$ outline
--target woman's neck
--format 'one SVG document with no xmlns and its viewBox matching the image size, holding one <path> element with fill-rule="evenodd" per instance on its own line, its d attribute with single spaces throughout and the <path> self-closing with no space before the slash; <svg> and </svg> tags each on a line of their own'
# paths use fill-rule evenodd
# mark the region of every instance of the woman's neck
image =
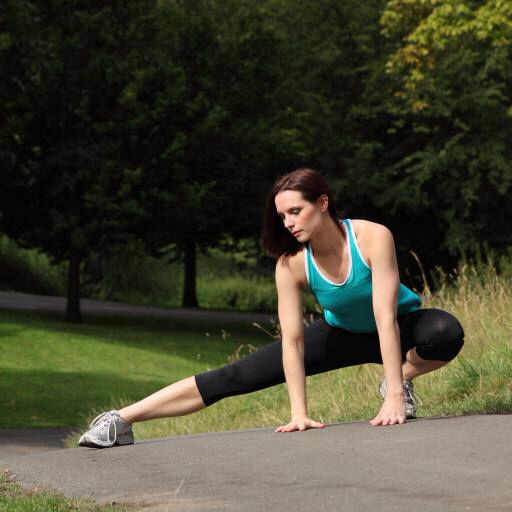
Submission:
<svg viewBox="0 0 512 512">
<path fill-rule="evenodd" d="M 315 257 L 327 257 L 340 254 L 340 248 L 344 244 L 345 235 L 340 224 L 335 222 L 330 215 L 326 215 L 325 221 L 311 237 L 309 243 Z"/>
</svg>

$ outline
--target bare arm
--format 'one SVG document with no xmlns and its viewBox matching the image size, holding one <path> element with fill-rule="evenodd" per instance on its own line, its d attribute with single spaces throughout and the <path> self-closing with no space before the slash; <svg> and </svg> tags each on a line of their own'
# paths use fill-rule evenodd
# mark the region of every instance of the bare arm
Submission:
<svg viewBox="0 0 512 512">
<path fill-rule="evenodd" d="M 302 314 L 302 295 L 300 285 L 294 275 L 287 259 L 282 257 L 277 262 L 275 275 L 278 298 L 278 313 L 282 337 L 282 354 L 283 368 L 286 380 L 290 402 L 292 420 L 288 425 L 279 427 L 276 432 L 299 430 L 305 430 L 310 427 L 323 427 L 321 423 L 310 420 L 307 415 L 307 408 L 306 385 L 304 365 L 304 344 Z"/>
<path fill-rule="evenodd" d="M 278 313 L 282 336 L 282 348 L 283 366 L 289 394 L 292 417 L 298 415 L 307 415 L 306 392 L 304 365 L 304 349 L 302 315 L 302 297 L 299 284 L 295 280 L 288 262 L 282 258 L 277 262 L 275 277 L 278 296 Z"/>
<path fill-rule="evenodd" d="M 405 421 L 401 351 L 400 340 L 400 333 L 397 321 L 397 301 L 399 282 L 399 275 L 393 236 L 390 230 L 386 226 L 379 225 L 375 227 L 369 254 L 372 270 L 372 303 L 379 339 L 387 387 L 386 399 L 377 417 L 372 420 L 373 425 L 401 423 Z"/>
</svg>

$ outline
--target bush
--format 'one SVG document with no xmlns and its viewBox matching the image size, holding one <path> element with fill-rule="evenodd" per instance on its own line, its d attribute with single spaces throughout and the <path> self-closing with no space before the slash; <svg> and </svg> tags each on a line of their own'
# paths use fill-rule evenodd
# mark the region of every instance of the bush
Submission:
<svg viewBox="0 0 512 512">
<path fill-rule="evenodd" d="M 174 297 L 181 293 L 181 264 L 170 264 L 163 258 L 157 258 L 145 255 L 142 243 L 137 241 L 129 241 L 126 246 L 111 249 L 108 258 L 104 253 L 96 255 L 88 260 L 83 273 L 84 280 L 89 282 L 82 288 L 82 295 L 102 300 L 109 300 L 148 305 L 166 305 L 170 297 Z"/>
<path fill-rule="evenodd" d="M 15 291 L 48 295 L 64 295 L 66 291 L 67 269 L 66 263 L 54 264 L 47 255 L 35 249 L 25 249 L 18 247 L 16 243 L 3 234 L 0 234 L 0 289 L 8 291 Z"/>
</svg>

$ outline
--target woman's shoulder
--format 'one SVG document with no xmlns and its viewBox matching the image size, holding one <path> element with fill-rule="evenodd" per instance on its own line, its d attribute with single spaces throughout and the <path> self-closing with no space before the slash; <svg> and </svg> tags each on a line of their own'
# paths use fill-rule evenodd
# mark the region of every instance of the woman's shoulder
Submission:
<svg viewBox="0 0 512 512">
<path fill-rule="evenodd" d="M 360 249 L 361 254 L 367 266 L 371 267 L 371 256 L 370 258 L 372 241 L 378 239 L 383 232 L 390 231 L 385 225 L 378 223 L 362 219 L 351 219 L 356 242 Z"/>
<path fill-rule="evenodd" d="M 298 283 L 303 287 L 307 287 L 307 283 L 305 269 L 304 261 L 305 255 L 304 247 L 293 255 L 281 255 L 278 259 L 276 263 L 276 269 L 278 265 L 287 270 L 287 274 L 294 280 Z"/>
<path fill-rule="evenodd" d="M 370 241 L 373 237 L 375 235 L 383 231 L 389 230 L 385 225 L 371 221 L 366 220 L 362 219 L 350 219 L 353 227 L 354 232 L 359 244 Z"/>
</svg>

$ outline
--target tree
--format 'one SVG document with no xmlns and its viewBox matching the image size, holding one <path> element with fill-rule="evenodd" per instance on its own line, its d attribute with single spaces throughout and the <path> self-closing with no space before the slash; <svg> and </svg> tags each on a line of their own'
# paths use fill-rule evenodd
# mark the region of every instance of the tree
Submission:
<svg viewBox="0 0 512 512">
<path fill-rule="evenodd" d="M 392 107 L 397 114 L 393 129 L 400 134 L 408 147 L 389 167 L 389 173 L 405 171 L 405 179 L 384 199 L 388 205 L 430 215 L 432 221 L 441 224 L 447 231 L 441 246 L 451 253 L 476 251 L 484 240 L 499 251 L 504 251 L 511 242 L 508 218 L 512 216 L 512 203 L 507 199 L 512 188 L 512 147 L 509 140 L 512 124 L 510 105 L 512 100 L 512 4 L 505 0 L 474 1 L 452 0 L 408 1 L 389 1 L 382 18 L 383 32 L 389 38 L 398 42 L 387 63 L 388 72 L 397 79 Z"/>
<path fill-rule="evenodd" d="M 167 2 L 155 12 L 155 45 L 143 54 L 145 63 L 124 96 L 125 104 L 135 113 L 130 124 L 128 138 L 132 142 L 129 154 L 132 167 L 143 169 L 140 192 L 145 210 L 150 213 L 136 229 L 150 252 L 157 254 L 172 247 L 178 258 L 185 262 L 183 306 L 198 306 L 195 290 L 196 270 L 196 252 L 225 243 L 229 234 L 231 240 L 257 234 L 259 226 L 263 182 L 260 175 L 278 167 L 279 161 L 275 154 L 276 143 L 286 129 L 283 121 L 285 108 L 278 106 L 281 97 L 275 86 L 282 73 L 280 36 L 274 25 L 267 20 L 268 7 L 263 4 L 247 4 L 233 1 Z M 281 154 L 286 153 L 287 145 L 282 145 Z"/>
<path fill-rule="evenodd" d="M 0 229 L 23 246 L 40 248 L 58 261 L 67 259 L 69 263 L 69 279 L 66 321 L 81 322 L 79 303 L 79 274 L 81 262 L 91 253 L 109 244 L 122 243 L 131 235 L 130 224 L 142 213 L 132 192 L 141 172 L 117 166 L 120 147 L 119 128 L 123 123 L 124 110 L 119 106 L 119 98 L 131 77 L 126 58 L 135 44 L 140 43 L 137 34 L 137 21 L 152 7 L 153 2 L 126 2 L 122 5 L 108 4 L 94 5 L 78 1 L 64 2 L 54 0 L 50 2 L 28 2 L 10 3 L 4 20 L 8 31 L 2 34 L 2 73 L 7 85 L 2 88 L 7 112 L 1 133 L 2 155 L 6 161 L 1 178 L 1 218 Z"/>
</svg>

